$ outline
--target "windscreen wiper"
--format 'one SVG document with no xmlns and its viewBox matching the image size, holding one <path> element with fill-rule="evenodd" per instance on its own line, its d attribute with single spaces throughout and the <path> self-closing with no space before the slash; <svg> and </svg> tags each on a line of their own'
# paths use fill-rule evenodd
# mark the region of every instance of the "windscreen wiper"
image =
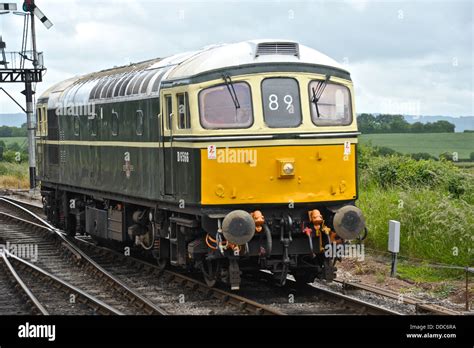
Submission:
<svg viewBox="0 0 474 348">
<path fill-rule="evenodd" d="M 320 116 L 318 105 L 319 99 L 321 98 L 322 94 L 324 91 L 330 76 L 328 75 L 327 74 L 325 80 L 321 81 L 317 83 L 316 87 L 312 87 L 312 91 L 313 97 L 311 101 L 315 104 L 315 106 L 318 119 Z"/>
<path fill-rule="evenodd" d="M 235 106 L 236 110 L 240 108 L 240 104 L 232 81 L 229 75 L 225 74 L 222 77 L 224 80 L 230 95 L 232 99 Z"/>
</svg>

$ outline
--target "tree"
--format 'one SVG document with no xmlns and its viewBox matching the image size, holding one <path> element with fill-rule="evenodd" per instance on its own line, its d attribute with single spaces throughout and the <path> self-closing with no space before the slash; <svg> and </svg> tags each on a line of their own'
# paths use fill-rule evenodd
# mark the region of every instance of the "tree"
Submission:
<svg viewBox="0 0 474 348">
<path fill-rule="evenodd" d="M 363 133 L 366 134 L 374 133 L 375 132 L 377 127 L 376 118 L 371 114 L 365 114 L 365 113 L 358 116 L 357 121 L 359 130 Z"/>
<path fill-rule="evenodd" d="M 439 121 L 432 123 L 429 122 L 425 124 L 418 122 L 411 124 L 408 123 L 403 115 L 395 115 L 383 114 L 376 116 L 364 113 L 358 116 L 357 120 L 359 129 L 363 133 L 367 134 L 374 133 L 405 133 L 409 132 L 414 133 L 452 133 L 455 129 L 455 125 L 447 121 Z"/>
<path fill-rule="evenodd" d="M 455 125 L 447 121 L 441 120 L 434 123 L 433 124 L 433 128 L 434 132 L 437 132 L 442 133 L 440 132 L 447 133 L 454 133 L 455 129 Z"/>
<path fill-rule="evenodd" d="M 424 124 L 420 122 L 416 122 L 411 125 L 410 129 L 412 133 L 423 133 L 424 131 Z"/>
<path fill-rule="evenodd" d="M 383 114 L 376 117 L 376 121 L 380 126 L 381 133 L 404 133 L 408 131 L 410 127 L 410 125 L 405 119 L 402 115 L 391 115 Z"/>
<path fill-rule="evenodd" d="M 390 115 L 382 114 L 383 115 L 378 115 L 376 118 L 376 122 L 378 123 L 380 131 L 380 133 L 391 133 L 391 127 L 392 117 L 394 116 Z"/>
<path fill-rule="evenodd" d="M 1 126 L 0 129 L 0 137 L 11 137 L 12 135 L 12 131 L 11 127 L 5 126 Z"/>
<path fill-rule="evenodd" d="M 399 115 L 395 116 L 393 116 L 390 126 L 392 132 L 395 133 L 405 133 L 409 131 L 410 125 L 404 118 L 403 116 Z"/>
</svg>

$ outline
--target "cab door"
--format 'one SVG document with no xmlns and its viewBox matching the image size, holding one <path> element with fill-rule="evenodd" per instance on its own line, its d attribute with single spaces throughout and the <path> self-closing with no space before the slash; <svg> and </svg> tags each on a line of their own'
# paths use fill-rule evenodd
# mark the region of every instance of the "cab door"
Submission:
<svg viewBox="0 0 474 348">
<path fill-rule="evenodd" d="M 37 160 L 36 166 L 38 171 L 37 175 L 44 178 L 46 165 L 45 160 L 45 153 L 46 147 L 45 142 L 47 138 L 48 133 L 47 114 L 47 107 L 44 105 L 38 105 L 36 112 L 36 162 Z"/>
<path fill-rule="evenodd" d="M 175 194 L 174 181 L 173 140 L 173 114 L 174 107 L 172 94 L 164 92 L 161 97 L 162 103 L 162 109 L 160 121 L 160 126 L 161 130 L 160 135 L 160 146 L 161 156 L 160 171 L 162 179 L 161 180 L 161 194 L 164 196 L 172 196 Z"/>
</svg>

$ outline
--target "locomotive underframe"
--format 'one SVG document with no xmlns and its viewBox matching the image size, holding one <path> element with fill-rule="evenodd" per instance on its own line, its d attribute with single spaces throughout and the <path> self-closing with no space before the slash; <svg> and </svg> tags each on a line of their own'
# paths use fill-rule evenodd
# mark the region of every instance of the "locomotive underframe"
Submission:
<svg viewBox="0 0 474 348">
<path fill-rule="evenodd" d="M 332 230 L 333 211 L 344 205 L 353 204 L 353 201 L 323 202 L 312 204 L 296 204 L 291 208 L 283 205 L 213 207 L 198 206 L 182 208 L 169 203 L 144 200 L 103 192 L 43 182 L 42 191 L 45 212 L 49 220 L 55 225 L 71 234 L 88 234 L 101 243 L 124 250 L 128 248 L 147 249 L 148 255 L 156 258 L 161 266 L 170 265 L 203 272 L 207 282 L 212 285 L 219 280 L 229 283 L 233 289 L 239 289 L 241 272 L 266 269 L 272 272 L 278 283 L 284 284 L 288 274 L 292 273 L 298 281 L 309 282 L 317 278 L 331 281 L 335 276 L 337 258 L 325 256 L 325 247 L 331 244 L 345 242 L 340 239 L 336 241 L 330 238 L 329 234 L 321 233 L 317 235 L 316 231 L 309 236 L 302 231 L 311 226 L 308 219 L 308 210 L 319 209 L 324 217 L 326 226 Z M 250 212 L 259 209 L 265 217 L 265 222 L 271 235 L 271 242 L 265 232 L 257 234 L 237 253 L 231 248 L 209 248 L 206 244 L 207 235 L 216 240 L 219 229 L 219 221 L 229 212 L 237 208 Z M 154 234 L 150 239 L 150 232 Z"/>
</svg>

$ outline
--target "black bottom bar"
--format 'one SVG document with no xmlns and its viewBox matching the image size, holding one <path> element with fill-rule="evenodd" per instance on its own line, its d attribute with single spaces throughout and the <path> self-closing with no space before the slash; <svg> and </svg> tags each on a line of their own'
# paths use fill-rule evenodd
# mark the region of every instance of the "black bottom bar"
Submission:
<svg viewBox="0 0 474 348">
<path fill-rule="evenodd" d="M 194 347 L 199 344 L 209 345 L 216 344 L 226 348 L 228 342 L 244 347 L 249 343 L 260 345 L 284 345 L 288 347 L 302 346 L 309 347 L 352 347 L 361 345 L 366 346 L 404 346 L 431 347 L 441 345 L 445 347 L 472 346 L 472 316 L 445 317 L 441 316 L 407 316 L 403 317 L 381 316 L 328 316 L 272 317 L 135 317 L 56 317 L 4 317 L 0 317 L 0 344 L 2 348 L 23 344 L 45 347 L 59 345 L 76 345 L 80 346 L 125 344 L 134 347 L 150 343 L 158 347 L 164 343 L 184 344 L 189 347 Z M 50 341 L 46 338 L 19 337 L 20 330 L 33 325 L 55 325 L 55 334 L 54 341 Z"/>
</svg>

